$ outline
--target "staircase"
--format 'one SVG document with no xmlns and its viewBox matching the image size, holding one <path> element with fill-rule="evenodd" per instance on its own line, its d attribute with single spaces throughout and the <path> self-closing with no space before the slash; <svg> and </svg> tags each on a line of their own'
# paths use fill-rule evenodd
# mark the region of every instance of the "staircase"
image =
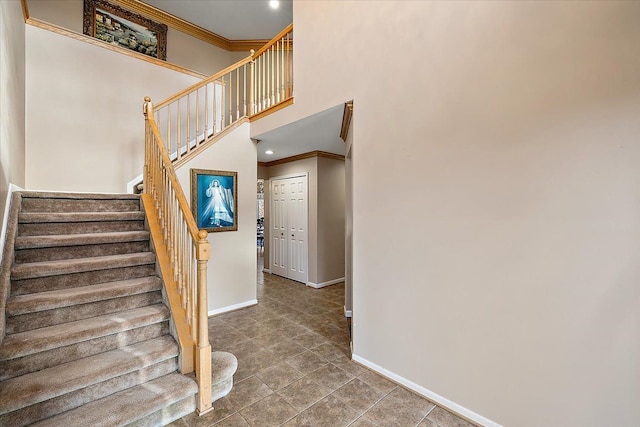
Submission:
<svg viewBox="0 0 640 427">
<path fill-rule="evenodd" d="M 0 279 L 0 307 L 4 308 L 2 339 L 0 346 L 0 426 L 76 426 L 163 425 L 194 411 L 197 386 L 194 380 L 177 372 L 179 352 L 177 345 L 170 333 L 170 313 L 163 301 L 163 283 L 156 273 L 156 255 L 152 252 L 139 195 L 118 195 L 14 192 Z M 215 378 L 213 383 L 224 383 L 226 391 L 236 369 L 228 367 L 235 359 L 226 362 L 224 378 Z"/>
</svg>

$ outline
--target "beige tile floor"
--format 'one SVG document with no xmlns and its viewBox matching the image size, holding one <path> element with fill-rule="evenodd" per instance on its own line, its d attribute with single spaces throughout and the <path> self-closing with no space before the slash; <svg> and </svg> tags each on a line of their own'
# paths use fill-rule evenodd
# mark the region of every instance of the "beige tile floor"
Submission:
<svg viewBox="0 0 640 427">
<path fill-rule="evenodd" d="M 213 350 L 229 351 L 237 357 L 239 365 L 234 381 L 234 388 L 228 396 L 214 403 L 214 410 L 201 417 L 192 414 L 172 423 L 172 427 L 241 427 L 298 426 L 321 427 L 404 427 L 468 427 L 472 425 L 417 395 L 350 360 L 348 326 L 343 313 L 344 285 L 338 284 L 317 290 L 277 276 L 261 273 L 261 259 L 259 255 L 258 292 L 258 305 L 210 318 L 210 339 Z"/>
</svg>

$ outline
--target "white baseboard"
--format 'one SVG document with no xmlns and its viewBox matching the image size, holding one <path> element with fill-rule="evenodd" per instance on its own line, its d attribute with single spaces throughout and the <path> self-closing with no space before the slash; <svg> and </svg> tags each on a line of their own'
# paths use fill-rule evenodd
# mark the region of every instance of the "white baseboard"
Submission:
<svg viewBox="0 0 640 427">
<path fill-rule="evenodd" d="M 266 273 L 267 273 L 271 274 L 270 269 L 263 268 L 263 272 Z"/>
<path fill-rule="evenodd" d="M 345 317 L 350 318 L 352 317 L 352 310 L 347 310 L 345 305 L 344 307 L 343 305 L 345 316 Z"/>
<path fill-rule="evenodd" d="M 343 276 L 342 278 L 340 278 L 325 282 L 318 284 L 311 282 L 307 282 L 306 285 L 317 289 L 328 286 L 343 282 L 346 280 Z"/>
<path fill-rule="evenodd" d="M 0 232 L 0 259 L 1 261 L 4 248 L 6 238 L 6 234 L 8 225 L 8 218 L 10 210 L 10 205 L 12 197 L 12 193 L 18 191 L 22 191 L 24 190 L 20 187 L 11 183 L 9 183 L 4 211 L 4 215 L 2 219 L 2 224 Z"/>
<path fill-rule="evenodd" d="M 240 309 L 255 305 L 259 302 L 255 299 L 251 300 L 225 307 L 208 311 L 208 316 L 213 316 Z"/>
<path fill-rule="evenodd" d="M 501 425 L 484 417 L 433 392 L 408 380 L 357 355 L 352 355 L 353 360 L 369 368 L 383 376 L 414 391 L 419 394 L 443 407 L 448 410 L 468 420 L 485 427 L 502 427 Z"/>
</svg>

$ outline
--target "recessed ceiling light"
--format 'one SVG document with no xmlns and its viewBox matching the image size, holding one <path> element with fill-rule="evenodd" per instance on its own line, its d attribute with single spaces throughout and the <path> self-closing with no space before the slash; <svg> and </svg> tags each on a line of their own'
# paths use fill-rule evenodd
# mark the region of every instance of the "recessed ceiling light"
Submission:
<svg viewBox="0 0 640 427">
<path fill-rule="evenodd" d="M 267 150 L 266 149 L 265 154 L 270 155 L 274 154 L 274 151 L 270 150 Z"/>
<path fill-rule="evenodd" d="M 279 5 L 279 1 L 277 0 L 270 0 L 269 2 L 269 6 L 273 9 L 278 9 Z"/>
</svg>

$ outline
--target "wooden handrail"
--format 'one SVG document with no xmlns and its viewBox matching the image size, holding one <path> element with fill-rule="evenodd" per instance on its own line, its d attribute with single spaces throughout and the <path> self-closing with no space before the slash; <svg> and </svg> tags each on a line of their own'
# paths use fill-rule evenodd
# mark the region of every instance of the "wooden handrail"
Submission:
<svg viewBox="0 0 640 427">
<path fill-rule="evenodd" d="M 172 185 L 176 191 L 176 195 L 179 207 L 183 212 L 191 212 L 184 192 L 175 174 L 175 170 L 172 168 L 168 168 L 167 173 Z M 154 135 L 154 141 L 155 141 L 163 161 L 167 165 L 171 165 L 172 162 L 163 144 L 156 143 L 162 140 L 155 120 L 149 120 L 149 124 Z M 192 215 L 185 217 L 189 233 L 194 240 L 199 240 L 199 231 L 195 220 Z M 146 113 L 151 116 L 153 115 L 153 109 L 151 101 L 149 97 L 145 97 Z"/>
<path fill-rule="evenodd" d="M 183 373 L 192 372 L 195 364 L 198 393 L 195 410 L 201 415 L 212 410 L 211 347 L 208 338 L 207 264 L 210 256 L 210 245 L 207 239 L 208 233 L 198 228 L 181 186 L 176 176 L 172 161 L 166 149 L 154 118 L 153 106 L 149 97 L 145 97 L 143 108 L 145 119 L 145 153 L 143 202 L 147 213 L 151 211 L 155 214 L 148 220 L 158 261 L 181 350 Z"/>
<path fill-rule="evenodd" d="M 205 79 L 192 85 L 168 98 L 155 106 L 156 110 L 166 106 L 167 105 L 205 86 L 210 83 L 214 82 L 230 72 L 235 70 L 243 65 L 252 61 L 252 57 L 251 55 L 229 66 Z"/>
<path fill-rule="evenodd" d="M 293 30 L 293 24 L 291 24 L 284 29 L 274 37 L 266 44 L 256 51 L 252 56 L 254 59 L 261 55 L 269 49 L 276 43 L 284 37 Z"/>
<path fill-rule="evenodd" d="M 208 146 L 222 132 L 245 118 L 259 118 L 291 103 L 293 95 L 293 26 L 289 25 L 257 52 L 251 51 L 251 55 L 198 82 L 175 94 L 153 107 L 152 111 L 155 123 L 149 128 L 155 140 L 162 141 L 170 161 L 182 164 L 198 152 Z"/>
</svg>

